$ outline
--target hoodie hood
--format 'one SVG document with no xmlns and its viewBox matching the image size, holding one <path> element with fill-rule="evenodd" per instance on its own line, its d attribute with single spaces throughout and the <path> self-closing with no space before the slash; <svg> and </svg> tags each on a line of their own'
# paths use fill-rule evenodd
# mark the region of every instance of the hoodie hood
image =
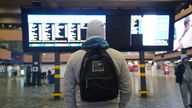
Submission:
<svg viewBox="0 0 192 108">
<path fill-rule="evenodd" d="M 104 38 L 105 38 L 105 27 L 104 23 L 98 20 L 93 20 L 89 22 L 87 26 L 87 30 L 86 39 L 88 39 L 94 36 L 98 36 Z"/>
<path fill-rule="evenodd" d="M 89 22 L 87 26 L 87 34 L 85 43 L 82 44 L 82 49 L 89 49 L 100 48 L 104 48 L 104 49 L 108 47 L 108 44 L 104 38 L 105 38 L 105 30 L 104 23 L 98 20 L 93 20 Z"/>
<path fill-rule="evenodd" d="M 108 43 L 106 42 L 107 41 L 102 38 L 98 36 L 95 36 L 87 40 L 86 41 L 86 42 L 82 44 L 82 48 L 85 49 L 90 49 L 99 48 L 103 48 L 104 49 L 108 47 Z"/>
<path fill-rule="evenodd" d="M 182 54 L 181 57 L 182 62 L 185 58 L 188 58 L 189 60 L 189 58 L 186 54 Z"/>
</svg>

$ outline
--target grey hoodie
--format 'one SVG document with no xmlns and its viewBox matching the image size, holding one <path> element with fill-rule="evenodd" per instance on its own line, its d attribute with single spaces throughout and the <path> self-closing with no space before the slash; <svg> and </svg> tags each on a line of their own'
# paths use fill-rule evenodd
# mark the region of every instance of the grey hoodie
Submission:
<svg viewBox="0 0 192 108">
<path fill-rule="evenodd" d="M 79 50 L 72 54 L 69 59 L 65 70 L 64 77 L 64 89 L 63 94 L 64 98 L 65 106 L 64 108 L 125 108 L 129 101 L 131 96 L 132 86 L 131 82 L 132 83 L 128 70 L 127 64 L 124 58 L 121 53 L 114 49 L 110 48 L 109 47 L 106 51 L 111 57 L 118 71 L 119 79 L 119 89 L 120 89 L 118 98 L 109 101 L 101 102 L 88 102 L 82 101 L 80 95 L 79 82 L 79 78 L 81 63 L 84 56 L 86 52 L 83 50 Z M 105 47 L 109 45 L 107 43 L 104 39 L 95 37 L 94 38 L 87 40 L 82 46 L 82 47 L 89 48 Z"/>
</svg>

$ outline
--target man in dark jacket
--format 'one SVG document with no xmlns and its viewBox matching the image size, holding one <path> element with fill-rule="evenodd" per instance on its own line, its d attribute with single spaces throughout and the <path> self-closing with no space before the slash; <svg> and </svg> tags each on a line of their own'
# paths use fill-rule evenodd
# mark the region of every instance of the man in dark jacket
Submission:
<svg viewBox="0 0 192 108">
<path fill-rule="evenodd" d="M 183 101 L 185 108 L 189 108 L 190 107 L 192 108 L 192 63 L 189 63 L 189 57 L 186 55 L 181 55 L 181 58 L 182 62 L 176 66 L 175 72 L 176 78 L 176 82 L 180 84 L 180 89 Z M 188 94 L 190 94 L 190 103 L 189 105 L 188 98 Z"/>
</svg>

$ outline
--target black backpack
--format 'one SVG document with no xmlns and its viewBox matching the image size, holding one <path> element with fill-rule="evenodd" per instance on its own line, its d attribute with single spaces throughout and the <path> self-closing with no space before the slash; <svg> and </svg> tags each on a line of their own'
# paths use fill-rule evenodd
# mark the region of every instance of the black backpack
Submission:
<svg viewBox="0 0 192 108">
<path fill-rule="evenodd" d="M 91 102 L 95 102 L 111 100 L 115 98 L 117 98 L 119 89 L 119 81 L 116 68 L 113 62 L 111 57 L 109 55 L 105 50 L 106 49 L 88 49 L 83 59 L 80 71 L 80 89 L 81 99 L 84 101 Z"/>
</svg>

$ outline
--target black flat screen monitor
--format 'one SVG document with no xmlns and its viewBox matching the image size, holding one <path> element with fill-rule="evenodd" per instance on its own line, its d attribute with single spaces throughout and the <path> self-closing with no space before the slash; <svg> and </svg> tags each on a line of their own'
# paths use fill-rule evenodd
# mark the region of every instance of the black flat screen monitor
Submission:
<svg viewBox="0 0 192 108">
<path fill-rule="evenodd" d="M 166 11 L 168 12 L 160 11 L 154 11 L 152 12 L 147 12 L 149 13 L 144 12 L 140 14 L 132 14 L 131 17 L 131 26 L 129 43 L 131 47 L 134 50 L 156 51 L 165 50 L 171 50 L 173 45 L 173 32 L 174 18 L 172 12 Z M 138 47 L 134 45 L 139 45 L 139 47 Z M 137 42 L 137 44 L 134 43 Z M 140 44 L 140 45 L 138 44 L 139 42 Z"/>
<path fill-rule="evenodd" d="M 109 46 L 120 51 L 141 51 L 139 50 L 149 51 L 172 50 L 173 46 L 173 39 L 174 17 L 172 11 L 155 11 L 151 12 L 140 10 L 118 9 L 56 9 L 26 8 L 22 8 L 21 12 L 22 18 L 23 47 L 24 52 L 73 52 L 81 48 L 82 43 L 85 42 L 86 36 L 87 23 L 91 20 L 96 19 L 100 20 L 105 23 L 106 33 L 106 39 L 109 44 Z"/>
<path fill-rule="evenodd" d="M 59 13 L 57 10 L 51 9 L 46 10 L 30 9 L 23 9 L 22 12 L 22 17 L 23 43 L 23 47 L 25 52 L 37 52 L 35 51 L 42 52 L 72 52 L 78 50 L 86 39 L 86 35 L 87 23 L 92 20 L 97 19 L 103 22 L 104 23 L 106 23 L 106 15 L 102 14 L 93 13 L 89 12 L 77 10 L 70 13 L 70 11 L 66 11 L 66 10 L 62 12 L 60 9 Z"/>
</svg>

